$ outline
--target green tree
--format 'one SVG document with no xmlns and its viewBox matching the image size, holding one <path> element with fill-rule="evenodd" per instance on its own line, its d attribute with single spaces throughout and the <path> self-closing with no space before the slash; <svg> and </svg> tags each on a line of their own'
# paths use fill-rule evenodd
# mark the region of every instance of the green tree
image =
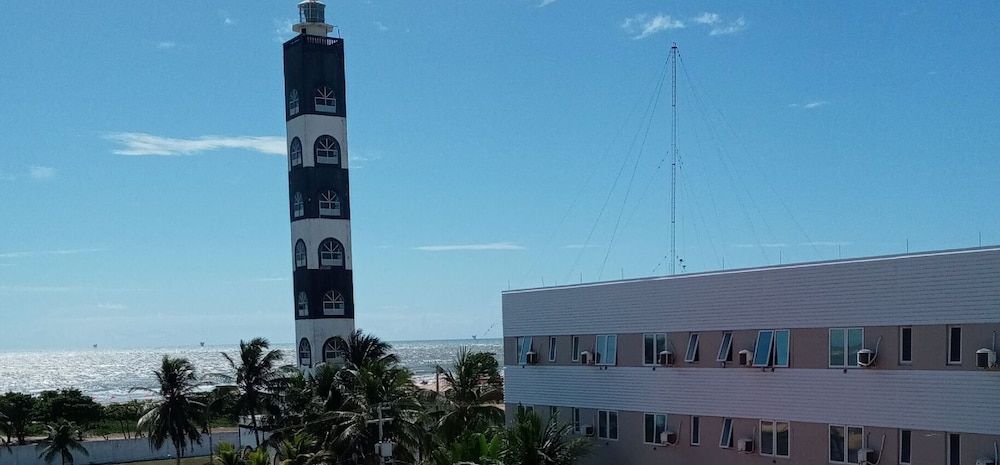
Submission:
<svg viewBox="0 0 1000 465">
<path fill-rule="evenodd" d="M 244 465 L 245 463 L 242 451 L 238 450 L 232 443 L 224 442 L 220 442 L 211 463 L 215 465 Z"/>
<path fill-rule="evenodd" d="M 36 399 L 34 408 L 36 420 L 48 424 L 55 424 L 63 422 L 70 422 L 78 426 L 81 440 L 83 432 L 91 429 L 104 418 L 104 407 L 96 402 L 92 397 L 84 395 L 79 389 L 63 389 L 57 390 L 42 391 Z"/>
<path fill-rule="evenodd" d="M 7 437 L 7 441 L 10 442 L 11 437 L 16 438 L 18 444 L 21 445 L 27 444 L 25 439 L 28 429 L 34 420 L 34 411 L 35 399 L 31 396 L 27 394 L 13 392 L 9 392 L 0 397 L 0 414 L 3 414 L 7 419 L 4 433 Z"/>
<path fill-rule="evenodd" d="M 39 458 L 44 459 L 46 463 L 52 464 L 56 458 L 59 457 L 62 465 L 73 465 L 74 461 L 73 453 L 76 452 L 85 456 L 89 455 L 87 451 L 76 439 L 81 433 L 72 422 L 62 422 L 54 426 L 52 425 L 46 425 L 47 437 L 38 444 L 36 448 L 39 452 Z"/>
<path fill-rule="evenodd" d="M 373 335 L 364 333 L 360 330 L 355 330 L 345 339 L 339 336 L 334 338 L 334 346 L 344 359 L 346 366 L 358 368 L 372 361 L 381 361 L 391 365 L 399 363 L 398 357 L 391 351 L 392 345 Z"/>
<path fill-rule="evenodd" d="M 502 401 L 502 390 L 498 365 L 494 355 L 490 353 L 472 351 L 463 346 L 454 359 L 451 369 L 438 368 L 443 374 L 447 387 L 436 399 L 442 404 L 440 417 L 437 427 L 441 438 L 445 443 L 449 443 L 463 433 L 471 430 L 481 432 L 502 424 L 504 415 L 498 403 Z"/>
<path fill-rule="evenodd" d="M 259 429 L 258 415 L 264 412 L 266 406 L 273 403 L 278 392 L 286 382 L 286 372 L 280 364 L 284 354 L 279 350 L 270 350 L 270 345 L 267 339 L 257 337 L 248 342 L 240 341 L 239 361 L 235 360 L 226 353 L 221 353 L 235 373 L 235 382 L 239 392 L 237 404 L 240 411 L 250 416 L 257 447 L 261 445 Z"/>
<path fill-rule="evenodd" d="M 111 404 L 107 405 L 104 409 L 104 415 L 105 419 L 113 421 L 119 425 L 119 429 L 124 439 L 128 439 L 132 437 L 138 437 L 140 431 L 132 431 L 144 412 L 148 410 L 148 406 L 145 402 L 137 400 L 133 400 L 128 402 Z"/>
<path fill-rule="evenodd" d="M 504 464 L 511 465 L 571 465 L 586 453 L 587 443 L 585 439 L 571 437 L 571 424 L 560 424 L 556 416 L 551 417 L 544 426 L 535 412 L 528 412 L 520 405 L 517 410 L 514 423 L 504 431 L 503 448 L 501 455 Z"/>
<path fill-rule="evenodd" d="M 428 461 L 428 465 L 452 465 L 460 463 L 467 463 L 479 465 L 499 465 L 503 446 L 503 438 L 501 434 L 493 433 L 465 432 L 447 446 L 441 446 L 432 453 Z"/>
<path fill-rule="evenodd" d="M 159 397 L 138 421 L 137 429 L 145 431 L 153 448 L 160 449 L 169 438 L 175 449 L 177 465 L 179 465 L 185 449 L 191 443 L 201 443 L 200 427 L 203 423 L 204 403 L 198 400 L 197 389 L 204 384 L 198 381 L 193 365 L 186 358 L 172 358 L 164 355 L 159 370 L 153 371 L 160 386 L 155 389 L 137 387 L 132 390 L 151 392 Z"/>
</svg>

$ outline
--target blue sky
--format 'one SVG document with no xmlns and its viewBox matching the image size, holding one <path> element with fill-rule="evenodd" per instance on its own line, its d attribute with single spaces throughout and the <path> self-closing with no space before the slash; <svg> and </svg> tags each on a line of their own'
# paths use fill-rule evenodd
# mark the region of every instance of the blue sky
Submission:
<svg viewBox="0 0 1000 465">
<path fill-rule="evenodd" d="M 652 106 L 671 41 L 680 45 L 678 247 L 686 272 L 899 252 L 964 247 L 1000 243 L 1000 146 L 999 13 L 992 2 L 916 4 L 912 2 L 594 2 L 512 0 L 499 2 L 329 2 L 328 16 L 346 40 L 357 325 L 391 340 L 499 336 L 500 294 L 503 289 L 664 274 L 669 239 L 669 79 Z M 0 349 L 20 349 L 229 343 L 261 334 L 282 343 L 293 340 L 290 249 L 287 204 L 280 42 L 290 37 L 296 2 L 125 2 L 67 3 L 43 12 L 30 2 L 11 2 L 0 19 L 0 219 Z"/>
</svg>

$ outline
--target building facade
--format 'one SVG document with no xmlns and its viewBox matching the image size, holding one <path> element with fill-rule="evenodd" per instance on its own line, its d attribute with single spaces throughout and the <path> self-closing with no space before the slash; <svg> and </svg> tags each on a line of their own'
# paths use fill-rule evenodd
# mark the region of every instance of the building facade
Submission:
<svg viewBox="0 0 1000 465">
<path fill-rule="evenodd" d="M 513 291 L 503 293 L 505 388 L 508 419 L 519 406 L 530 407 L 544 419 L 555 414 L 593 442 L 587 464 L 796 464 L 861 463 L 931 465 L 970 465 L 993 462 L 1000 437 L 1000 372 L 993 359 L 1000 329 L 1000 248 L 994 247 L 800 264 Z"/>
<path fill-rule="evenodd" d="M 337 336 L 346 337 L 354 330 L 354 301 L 351 248 L 350 205 L 345 87 L 344 43 L 341 38 L 328 37 L 333 28 L 325 20 L 325 6 L 321 1 L 307 0 L 299 4 L 300 22 L 292 27 L 298 35 L 284 44 L 285 109 L 288 155 L 289 207 L 293 264 L 293 303 L 299 368 L 309 371 L 318 363 L 332 361 L 338 356 L 331 341 Z"/>
</svg>

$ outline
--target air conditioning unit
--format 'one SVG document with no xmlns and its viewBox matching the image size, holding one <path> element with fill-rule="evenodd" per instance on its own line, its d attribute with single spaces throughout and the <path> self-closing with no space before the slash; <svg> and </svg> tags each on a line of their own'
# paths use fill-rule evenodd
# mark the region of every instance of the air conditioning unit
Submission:
<svg viewBox="0 0 1000 465">
<path fill-rule="evenodd" d="M 592 355 L 589 351 L 585 351 L 581 352 L 580 357 L 581 364 L 588 365 L 590 365 L 595 363 L 594 359 Z"/>
<path fill-rule="evenodd" d="M 375 448 L 375 453 L 381 457 L 386 458 L 391 458 L 393 454 L 393 449 L 394 443 L 387 441 L 376 443 Z"/>
<path fill-rule="evenodd" d="M 594 429 L 593 425 L 583 425 L 581 429 L 584 436 L 586 436 L 590 437 L 594 436 Z"/>
<path fill-rule="evenodd" d="M 874 365 L 875 360 L 876 356 L 875 352 L 866 348 L 864 348 L 859 350 L 857 354 L 857 365 L 864 367 L 869 367 Z"/>
<path fill-rule="evenodd" d="M 745 349 L 739 351 L 738 356 L 739 365 L 748 367 L 752 365 L 753 357 L 751 351 Z"/>
<path fill-rule="evenodd" d="M 858 450 L 857 457 L 858 463 L 862 465 L 867 465 L 874 464 L 877 460 L 877 455 L 875 450 L 868 448 L 863 448 Z"/>
<path fill-rule="evenodd" d="M 660 434 L 659 442 L 660 444 L 669 445 L 673 445 L 677 443 L 677 436 L 675 432 L 671 431 L 665 431 Z"/>
<path fill-rule="evenodd" d="M 983 348 L 976 351 L 976 364 L 977 368 L 986 369 L 995 367 L 997 364 L 997 355 L 995 351 L 987 348 Z"/>
<path fill-rule="evenodd" d="M 528 364 L 537 364 L 538 362 L 538 355 L 537 353 L 533 351 L 529 351 L 526 355 L 526 359 Z"/>
<path fill-rule="evenodd" d="M 750 453 L 754 451 L 754 444 L 753 439 L 747 438 L 742 438 L 737 441 L 737 451 L 744 453 Z"/>
<path fill-rule="evenodd" d="M 976 459 L 976 465 L 996 465 L 996 460 L 993 458 L 983 457 Z"/>
<path fill-rule="evenodd" d="M 674 354 L 669 351 L 661 351 L 658 355 L 657 364 L 663 366 L 670 366 L 674 364 Z"/>
</svg>

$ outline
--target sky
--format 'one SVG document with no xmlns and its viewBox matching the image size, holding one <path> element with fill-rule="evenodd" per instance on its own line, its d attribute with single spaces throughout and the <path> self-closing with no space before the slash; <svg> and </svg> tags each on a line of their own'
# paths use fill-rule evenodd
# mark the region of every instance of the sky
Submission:
<svg viewBox="0 0 1000 465">
<path fill-rule="evenodd" d="M 358 326 L 389 340 L 500 337 L 502 290 L 668 274 L 670 233 L 670 45 L 677 43 L 678 174 L 676 235 L 679 273 L 1000 243 L 1000 85 L 1000 12 L 993 2 L 697 2 L 526 0 L 483 2 L 328 1 L 327 17 L 346 44 L 354 270 Z M 297 16 L 295 2 L 69 2 L 42 12 L 31 2 L 7 2 L 0 23 L 0 350 L 226 344 L 260 335 L 283 343 L 294 340 L 281 52 Z"/>
</svg>

